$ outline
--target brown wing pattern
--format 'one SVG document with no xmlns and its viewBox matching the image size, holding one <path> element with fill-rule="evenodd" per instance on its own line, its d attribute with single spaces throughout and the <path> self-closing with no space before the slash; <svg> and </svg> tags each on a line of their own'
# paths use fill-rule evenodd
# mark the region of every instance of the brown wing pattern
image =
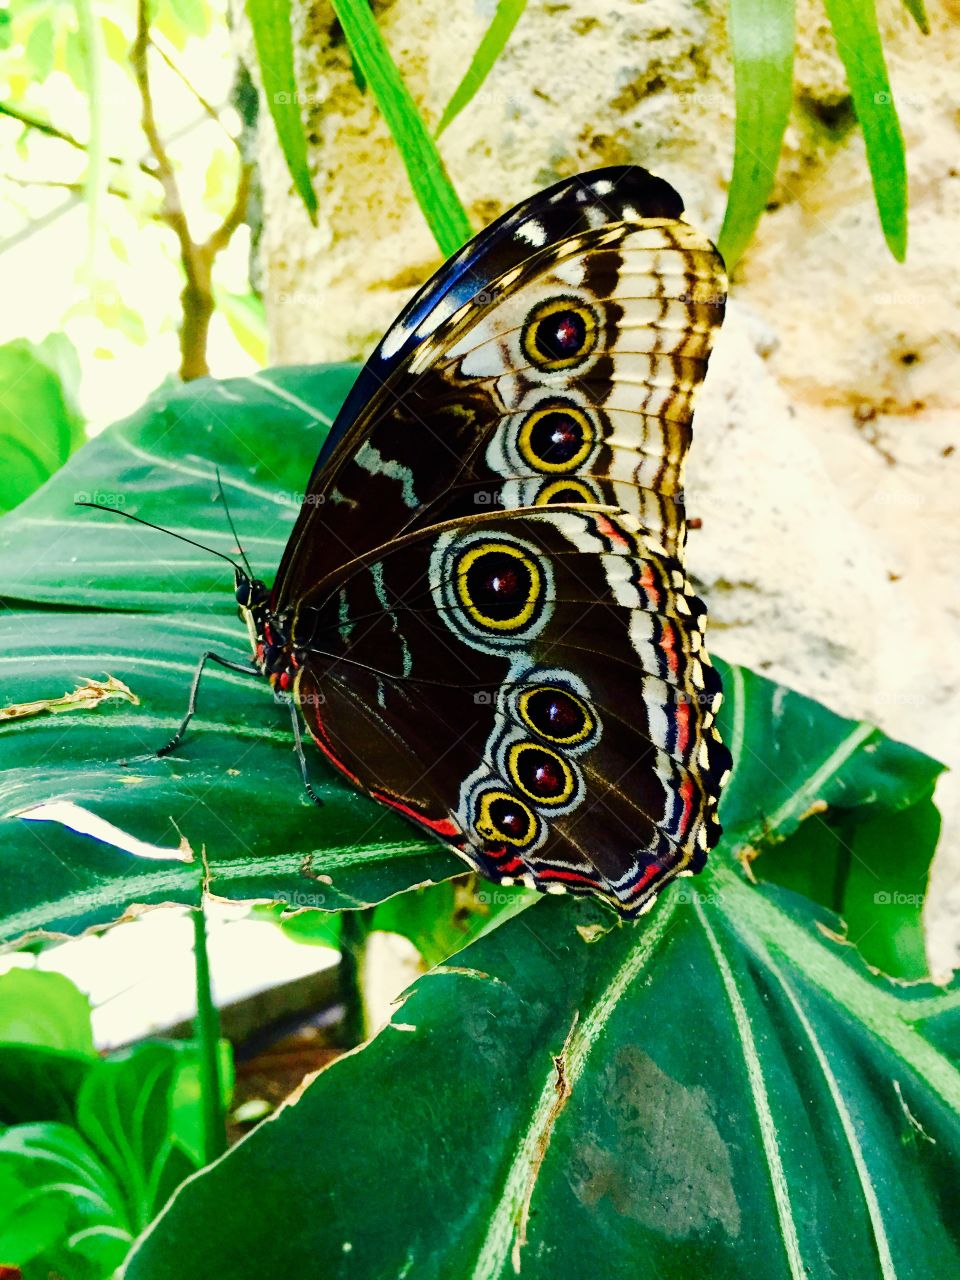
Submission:
<svg viewBox="0 0 960 1280">
<path fill-rule="evenodd" d="M 295 618 L 294 645 L 304 655 L 296 691 L 310 731 L 327 755 L 361 787 L 443 838 L 484 875 L 547 890 L 598 894 L 628 917 L 641 912 L 666 880 L 683 871 L 697 871 L 720 833 L 715 808 L 730 758 L 714 727 L 721 686 L 703 645 L 704 610 L 674 557 L 647 549 L 635 517 L 587 508 L 492 514 L 425 530 L 355 565 L 335 588 L 306 597 Z"/>
</svg>

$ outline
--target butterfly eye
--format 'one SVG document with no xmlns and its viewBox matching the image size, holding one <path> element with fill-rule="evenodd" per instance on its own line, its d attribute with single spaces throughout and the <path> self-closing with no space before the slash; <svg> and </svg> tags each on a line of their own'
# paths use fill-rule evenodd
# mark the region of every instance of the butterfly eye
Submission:
<svg viewBox="0 0 960 1280">
<path fill-rule="evenodd" d="M 586 414 L 575 408 L 562 405 L 537 409 L 525 419 L 518 434 L 517 443 L 521 455 L 536 471 L 562 473 L 575 470 L 585 462 L 593 447 L 595 436 L 593 426 Z"/>
<path fill-rule="evenodd" d="M 490 790 L 480 796 L 477 807 L 476 829 L 484 839 L 502 841 L 513 846 L 524 847 L 530 844 L 537 833 L 539 824 L 535 814 L 525 803 L 506 791 Z"/>
<path fill-rule="evenodd" d="M 547 806 L 566 804 L 575 791 L 576 781 L 573 772 L 568 764 L 557 752 L 534 743 L 520 742 L 511 747 L 507 755 L 507 765 L 510 778 L 521 791 L 539 804 Z"/>
<path fill-rule="evenodd" d="M 457 592 L 472 621 L 482 627 L 498 631 L 514 631 L 526 625 L 533 616 L 542 596 L 543 579 L 537 563 L 519 548 L 509 543 L 484 543 L 471 548 L 462 555 L 455 569 Z"/>
<path fill-rule="evenodd" d="M 544 686 L 523 691 L 518 700 L 518 709 L 521 719 L 538 734 L 554 743 L 564 745 L 574 745 L 584 741 L 592 734 L 596 724 L 595 716 L 583 701 L 566 690 L 551 686 Z"/>
<path fill-rule="evenodd" d="M 539 303 L 531 312 L 524 326 L 521 339 L 523 352 L 535 367 L 548 371 L 567 369 L 579 364 L 587 358 L 596 346 L 599 326 L 594 312 L 580 302 L 564 298 Z"/>
<path fill-rule="evenodd" d="M 235 595 L 238 605 L 244 608 L 251 608 L 266 601 L 269 594 L 265 584 L 261 580 L 242 578 L 236 585 Z"/>
</svg>

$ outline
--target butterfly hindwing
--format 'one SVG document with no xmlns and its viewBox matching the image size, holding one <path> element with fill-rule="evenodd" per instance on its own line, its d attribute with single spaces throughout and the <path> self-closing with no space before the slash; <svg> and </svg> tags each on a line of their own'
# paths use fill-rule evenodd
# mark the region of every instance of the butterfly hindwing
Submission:
<svg viewBox="0 0 960 1280">
<path fill-rule="evenodd" d="M 729 759 L 713 728 L 720 687 L 701 640 L 703 611 L 674 557 L 647 550 L 634 517 L 592 509 L 565 508 L 538 512 L 494 513 L 416 533 L 353 565 L 336 587 L 306 595 L 295 616 L 292 641 L 301 656 L 296 693 L 310 731 L 326 754 L 362 788 L 439 835 L 486 876 L 601 896 L 628 916 L 640 911 L 664 882 L 680 872 L 698 870 L 717 837 L 716 802 Z"/>
</svg>

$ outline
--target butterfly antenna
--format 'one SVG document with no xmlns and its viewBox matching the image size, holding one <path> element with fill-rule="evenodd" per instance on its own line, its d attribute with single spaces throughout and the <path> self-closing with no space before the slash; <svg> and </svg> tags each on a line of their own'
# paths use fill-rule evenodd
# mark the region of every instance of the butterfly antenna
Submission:
<svg viewBox="0 0 960 1280">
<path fill-rule="evenodd" d="M 240 542 L 227 502 L 223 487 L 219 468 L 216 468 L 216 476 L 218 488 L 227 520 L 241 559 L 247 571 L 247 575 L 251 580 L 255 576 Z"/>
<path fill-rule="evenodd" d="M 237 573 L 243 575 L 243 571 L 238 563 L 231 557 L 181 534 L 120 509 L 103 504 L 83 501 L 77 501 L 73 505 L 103 510 L 111 514 L 118 515 L 147 527 L 164 533 L 215 556 L 229 563 Z"/>
</svg>

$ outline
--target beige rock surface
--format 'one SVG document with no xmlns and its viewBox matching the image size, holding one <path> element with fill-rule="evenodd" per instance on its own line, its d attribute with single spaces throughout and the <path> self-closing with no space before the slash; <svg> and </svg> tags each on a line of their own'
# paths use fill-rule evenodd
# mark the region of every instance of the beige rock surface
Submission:
<svg viewBox="0 0 960 1280">
<path fill-rule="evenodd" d="M 956 11 L 930 0 L 931 36 L 923 38 L 895 0 L 880 0 L 881 20 L 908 151 L 911 198 L 910 250 L 902 267 L 886 251 L 874 211 L 862 140 L 850 109 L 844 74 L 819 2 L 801 0 L 793 115 L 770 210 L 734 277 L 733 303 L 700 406 L 688 480 L 689 507 L 704 523 L 690 538 L 690 563 L 712 606 L 715 649 L 960 766 L 958 438 L 960 423 L 960 160 L 960 31 Z M 680 0 L 532 0 L 494 73 L 440 142 L 447 167 L 477 227 L 523 196 L 565 174 L 604 163 L 635 161 L 669 179 L 685 196 L 689 218 L 716 234 L 721 222 L 732 153 L 733 92 L 723 8 Z M 290 362 L 361 357 L 440 257 L 410 193 L 404 171 L 370 97 L 359 94 L 329 5 L 302 6 L 301 78 L 321 212 L 319 229 L 311 228 L 292 189 L 269 122 L 261 132 L 265 217 L 262 264 L 275 361 Z M 493 12 L 493 0 L 471 5 L 434 0 L 399 0 L 374 6 L 386 38 L 427 118 L 436 122 Z M 960 960 L 960 789 L 950 777 L 937 790 L 945 821 L 927 913 L 933 963 L 940 972 Z"/>
</svg>

